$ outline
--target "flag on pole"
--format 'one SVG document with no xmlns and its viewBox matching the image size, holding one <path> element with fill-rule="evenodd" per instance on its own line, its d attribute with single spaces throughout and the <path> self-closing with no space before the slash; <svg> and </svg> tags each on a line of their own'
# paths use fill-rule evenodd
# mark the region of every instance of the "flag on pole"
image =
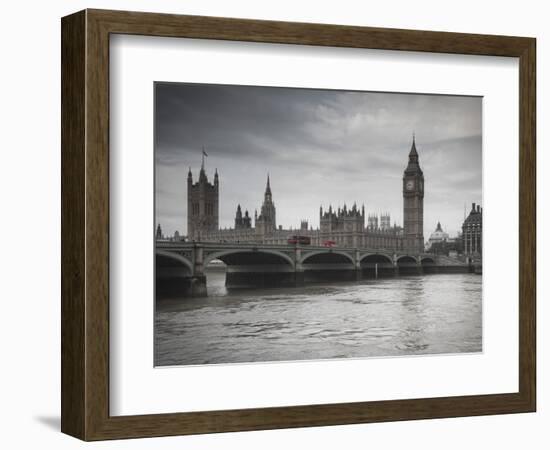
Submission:
<svg viewBox="0 0 550 450">
<path fill-rule="evenodd" d="M 204 161 L 205 156 L 207 157 L 208 155 L 204 149 L 204 145 L 202 148 L 202 162 L 201 166 L 202 170 L 204 170 L 204 166 L 205 160 Z"/>
</svg>

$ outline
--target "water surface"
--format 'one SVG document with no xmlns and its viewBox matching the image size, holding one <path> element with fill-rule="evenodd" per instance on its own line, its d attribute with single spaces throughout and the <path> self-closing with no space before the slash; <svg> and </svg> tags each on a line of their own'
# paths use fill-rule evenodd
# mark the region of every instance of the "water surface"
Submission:
<svg viewBox="0 0 550 450">
<path fill-rule="evenodd" d="M 208 272 L 208 298 L 168 299 L 157 302 L 155 317 L 155 365 L 180 365 L 370 357 L 449 353 L 480 352 L 482 348 L 482 323 L 481 276 L 472 274 L 424 275 L 353 282 L 308 285 L 298 288 L 227 290 L 224 285 L 225 274 L 220 271 Z"/>
</svg>

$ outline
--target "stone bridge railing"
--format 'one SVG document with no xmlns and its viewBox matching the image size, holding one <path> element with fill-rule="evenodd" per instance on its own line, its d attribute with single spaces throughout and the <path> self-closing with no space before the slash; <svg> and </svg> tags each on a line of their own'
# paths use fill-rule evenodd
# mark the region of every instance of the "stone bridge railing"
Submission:
<svg viewBox="0 0 550 450">
<path fill-rule="evenodd" d="M 390 250 L 361 248 L 335 247 L 325 247 L 301 245 L 274 245 L 243 243 L 201 243 L 171 242 L 157 241 L 156 246 L 156 253 L 172 257 L 196 271 L 200 271 L 212 261 L 216 259 L 222 260 L 231 255 L 255 254 L 260 255 L 270 255 L 280 258 L 292 266 L 305 263 L 309 259 L 318 255 L 339 255 L 345 258 L 351 264 L 358 265 L 368 257 L 378 256 L 389 264 L 396 265 L 402 260 L 407 262 L 419 264 L 423 261 L 438 264 L 435 255 L 426 253 L 396 252 Z"/>
</svg>

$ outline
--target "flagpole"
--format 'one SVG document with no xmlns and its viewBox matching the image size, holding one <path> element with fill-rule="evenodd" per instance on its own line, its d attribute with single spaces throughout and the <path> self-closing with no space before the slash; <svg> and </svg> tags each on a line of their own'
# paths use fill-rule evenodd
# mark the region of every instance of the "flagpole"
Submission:
<svg viewBox="0 0 550 450">
<path fill-rule="evenodd" d="M 202 147 L 202 166 L 201 166 L 204 171 L 205 156 L 208 156 L 208 154 L 206 153 L 204 149 L 204 144 Z"/>
</svg>

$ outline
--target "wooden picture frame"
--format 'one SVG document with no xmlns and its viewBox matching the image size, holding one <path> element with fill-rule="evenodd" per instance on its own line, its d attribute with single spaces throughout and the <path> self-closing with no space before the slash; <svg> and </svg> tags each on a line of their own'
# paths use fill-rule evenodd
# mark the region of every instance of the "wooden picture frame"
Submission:
<svg viewBox="0 0 550 450">
<path fill-rule="evenodd" d="M 536 162 L 535 158 L 536 136 L 535 109 L 536 40 L 531 38 L 296 23 L 99 10 L 86 10 L 62 18 L 62 283 L 62 431 L 84 440 L 95 440 L 316 426 L 526 412 L 536 411 Z M 513 57 L 519 58 L 519 163 L 520 169 L 519 214 L 522 219 L 519 226 L 519 391 L 514 393 L 347 403 L 131 416 L 109 416 L 109 36 L 116 33 L 140 35 L 375 49 Z"/>
</svg>

